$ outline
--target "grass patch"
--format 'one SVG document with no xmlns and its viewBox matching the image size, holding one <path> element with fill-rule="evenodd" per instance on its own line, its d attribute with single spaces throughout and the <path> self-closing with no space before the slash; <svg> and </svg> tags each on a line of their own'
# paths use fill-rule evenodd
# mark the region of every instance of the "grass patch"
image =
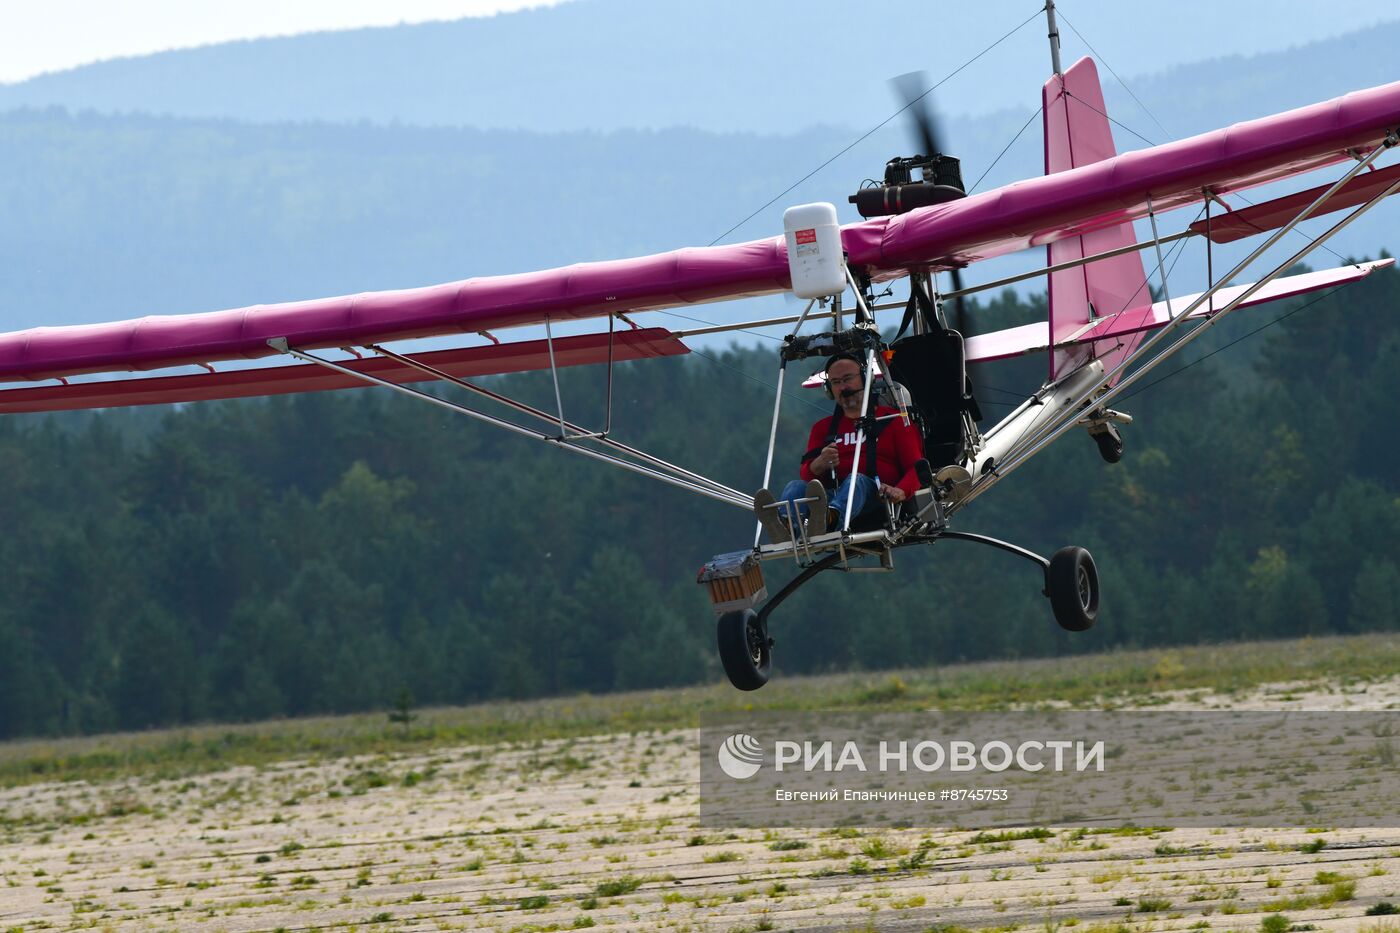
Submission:
<svg viewBox="0 0 1400 933">
<path fill-rule="evenodd" d="M 969 844 L 1001 843 L 1025 840 L 1041 840 L 1053 837 L 1056 833 L 1040 826 L 1023 830 L 1011 830 L 994 833 L 979 832 L 969 840 Z"/>
<path fill-rule="evenodd" d="M 600 883 L 596 886 L 594 894 L 598 897 L 617 897 L 632 893 L 638 889 L 644 881 L 644 879 L 632 876 L 623 876 L 621 877 Z"/>
<path fill-rule="evenodd" d="M 1159 649 L 1028 661 L 975 663 L 923 670 L 781 678 L 758 695 L 739 694 L 727 684 L 474 705 L 418 711 L 412 723 L 388 726 L 382 712 L 237 725 L 207 725 L 96 737 L 10 741 L 0 745 L 0 787 L 56 780 L 108 780 L 131 776 L 169 778 L 291 759 L 391 755 L 456 745 L 531 741 L 658 729 L 696 728 L 703 713 L 746 713 L 749 709 L 810 710 L 854 709 L 874 703 L 889 709 L 991 710 L 1054 701 L 1089 707 L 1105 701 L 1126 704 L 1164 689 L 1234 691 L 1276 681 L 1362 680 L 1389 677 L 1400 667 L 1400 642 L 1382 635 L 1363 635 L 1172 649 L 1177 663 L 1163 669 Z M 362 793 L 392 781 L 377 771 L 348 778 L 347 790 Z M 556 759 L 554 766 L 571 769 L 576 762 Z"/>
<path fill-rule="evenodd" d="M 810 844 L 802 840 L 780 840 L 772 843 L 769 846 L 770 851 L 790 851 L 808 848 Z"/>
</svg>

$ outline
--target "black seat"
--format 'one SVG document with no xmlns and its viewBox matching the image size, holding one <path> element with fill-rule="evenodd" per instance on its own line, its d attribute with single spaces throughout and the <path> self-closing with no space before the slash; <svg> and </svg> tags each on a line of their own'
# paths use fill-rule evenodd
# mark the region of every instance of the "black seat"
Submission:
<svg viewBox="0 0 1400 933">
<path fill-rule="evenodd" d="M 909 336 L 896 341 L 891 347 L 890 370 L 894 379 L 908 390 L 922 428 L 925 456 L 935 468 L 957 462 L 963 450 L 965 439 L 963 413 L 970 414 L 974 422 L 981 422 L 982 415 L 973 396 L 971 382 L 966 373 L 963 338 L 956 330 L 940 330 Z"/>
</svg>

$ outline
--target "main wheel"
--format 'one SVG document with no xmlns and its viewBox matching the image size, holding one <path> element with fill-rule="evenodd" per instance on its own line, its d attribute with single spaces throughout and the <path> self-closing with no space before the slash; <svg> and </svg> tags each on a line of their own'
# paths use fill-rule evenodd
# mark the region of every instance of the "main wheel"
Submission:
<svg viewBox="0 0 1400 933">
<path fill-rule="evenodd" d="M 1070 546 L 1058 550 L 1051 558 L 1046 574 L 1047 592 L 1056 621 L 1065 630 L 1077 632 L 1087 630 L 1093 626 L 1098 614 L 1100 593 L 1099 580 L 1094 562 L 1089 552 L 1082 547 Z"/>
<path fill-rule="evenodd" d="M 720 658 L 728 678 L 736 688 L 747 691 L 756 690 L 767 682 L 771 673 L 771 642 L 764 624 L 753 609 L 726 613 L 720 617 L 717 624 L 717 639 Z"/>
</svg>

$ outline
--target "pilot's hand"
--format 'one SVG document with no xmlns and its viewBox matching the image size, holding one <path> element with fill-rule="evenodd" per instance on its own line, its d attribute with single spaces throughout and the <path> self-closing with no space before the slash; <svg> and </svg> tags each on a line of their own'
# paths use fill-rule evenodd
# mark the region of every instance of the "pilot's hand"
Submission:
<svg viewBox="0 0 1400 933">
<path fill-rule="evenodd" d="M 835 469 L 839 461 L 839 455 L 835 445 L 829 445 L 811 462 L 811 469 L 816 473 L 826 473 Z"/>
<path fill-rule="evenodd" d="M 899 487 L 885 484 L 881 484 L 880 489 L 881 494 L 886 498 L 895 503 L 903 502 L 907 497 L 905 491 Z"/>
</svg>

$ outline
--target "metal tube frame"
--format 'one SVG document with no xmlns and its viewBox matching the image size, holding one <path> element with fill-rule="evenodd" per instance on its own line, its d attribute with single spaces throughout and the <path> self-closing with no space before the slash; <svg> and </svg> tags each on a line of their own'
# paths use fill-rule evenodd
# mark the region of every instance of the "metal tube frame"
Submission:
<svg viewBox="0 0 1400 933">
<path fill-rule="evenodd" d="M 766 456 L 762 488 L 767 488 L 771 480 L 771 470 L 775 454 L 776 438 L 779 421 L 787 361 L 786 357 L 782 357 L 776 386 L 774 406 L 770 429 L 770 434 Z M 802 313 L 796 320 L 796 324 L 791 335 L 795 337 L 817 301 L 814 299 L 809 301 Z M 755 532 L 754 547 L 758 547 L 762 537 L 762 522 L 757 522 Z M 793 516 L 789 516 L 790 527 L 795 527 Z"/>
<path fill-rule="evenodd" d="M 997 288 L 1136 251 L 1141 251 L 1153 246 L 1155 241 L 1149 240 L 1044 267 L 961 289 L 938 293 L 939 298 L 946 300 Z M 732 324 L 715 325 L 672 332 L 679 338 L 727 332 L 750 328 L 788 324 L 800 319 L 794 315 Z M 904 309 L 904 301 L 869 305 L 869 311 L 878 312 Z M 1167 244 L 1199 234 L 1189 229 L 1160 238 L 1160 244 Z M 811 315 L 812 319 L 837 318 L 839 330 L 842 311 L 838 310 Z"/>
<path fill-rule="evenodd" d="M 940 298 L 947 300 L 998 288 L 1129 253 L 1173 243 L 1179 240 L 1203 235 L 1193 230 L 1187 230 L 1108 250 L 984 283 L 938 294 Z M 731 331 L 748 328 L 780 325 L 790 323 L 797 318 L 786 316 L 727 325 L 718 325 L 674 332 L 678 338 Z M 903 309 L 902 301 L 869 306 L 872 312 Z M 1209 202 L 1218 199 L 1207 187 L 1205 201 L 1209 212 Z M 839 312 L 813 316 L 818 317 L 839 317 Z M 1363 159 L 1369 159 L 1386 147 L 1382 146 Z M 1355 176 L 1350 173 L 1344 181 Z M 1315 209 L 1315 204 L 1309 210 Z"/>
<path fill-rule="evenodd" d="M 553 343 L 550 318 L 547 314 L 544 319 L 551 373 L 556 400 L 561 440 L 567 437 L 567 433 L 562 405 L 562 401 Z"/>
<path fill-rule="evenodd" d="M 613 378 L 615 354 L 614 350 L 615 338 L 615 325 L 616 321 L 614 315 L 608 314 L 609 324 L 608 360 L 605 417 L 605 422 L 601 437 L 606 438 L 611 432 L 611 426 L 613 410 Z"/>
<path fill-rule="evenodd" d="M 770 428 L 770 434 L 766 456 L 762 488 L 768 488 L 771 478 L 771 470 L 775 453 L 776 437 L 779 422 L 781 406 L 781 401 L 786 371 L 787 361 L 784 356 L 780 362 L 780 366 L 776 385 L 774 405 Z M 762 521 L 756 523 L 754 546 L 758 546 L 762 537 Z M 791 528 L 791 515 L 789 518 Z"/>
<path fill-rule="evenodd" d="M 777 326 L 803 320 L 803 316 L 784 316 L 732 324 L 714 325 L 706 327 L 672 331 L 674 336 L 681 339 L 691 337 L 758 327 Z M 837 330 L 841 330 L 845 312 L 841 311 L 834 300 L 836 310 L 807 315 L 806 320 L 836 319 Z M 903 310 L 904 302 L 890 302 L 869 306 L 872 312 L 896 310 Z"/>
<path fill-rule="evenodd" d="M 273 338 L 267 342 L 275 349 L 295 358 L 438 406 L 526 437 L 552 444 L 559 449 L 571 451 L 709 498 L 751 511 L 752 500 L 736 493 L 728 493 L 589 448 L 567 443 L 562 438 L 548 435 L 440 398 L 410 387 L 385 380 L 290 347 L 284 338 Z"/>
<path fill-rule="evenodd" d="M 1168 313 L 1170 316 L 1171 300 L 1167 273 L 1161 248 L 1155 213 L 1150 194 L 1148 194 L 1148 215 L 1153 233 L 1154 247 L 1158 266 L 1159 276 Z M 1149 289 L 1149 298 L 1152 296 Z"/>
<path fill-rule="evenodd" d="M 1167 323 L 1132 354 L 1104 375 L 1099 384 L 1084 393 L 1070 408 L 1075 409 L 1124 373 L 1127 367 L 1141 358 L 1178 328 L 1199 306 L 1207 301 L 1227 282 L 1231 281 L 1330 198 L 1344 185 L 1394 143 L 1394 136 L 1387 138 L 1386 144 L 1377 148 L 1362 162 L 1348 170 L 1342 177 L 1287 224 L 1282 227 L 1241 261 L 1217 283 L 1198 297 L 1179 313 L 1170 317 Z M 1216 315 L 1227 313 L 1287 268 L 1297 257 L 1308 255 L 1319 243 L 1313 240 L 1308 247 L 1300 251 L 1290 262 L 1254 284 Z M 1008 463 L 1018 459 L 1021 452 L 1038 446 L 1039 439 L 1048 431 L 1055 429 L 1047 425 L 1008 454 L 1003 462 Z M 1328 235 L 1342 226 L 1338 224 Z M 1369 209 L 1369 203 L 1362 209 Z"/>
<path fill-rule="evenodd" d="M 1387 139 L 1293 219 L 1178 314 L 1172 317 L 1162 329 L 1065 409 L 1073 414 L 1057 425 L 1046 427 L 1011 451 L 995 469 L 978 479 L 974 487 L 956 506 L 964 506 L 1078 422 L 1078 410 L 1107 386 L 1113 386 L 1095 401 L 1100 406 L 1105 405 L 1161 362 L 1176 352 L 1265 286 L 1386 197 L 1400 189 L 1399 180 L 1348 215 L 1276 267 L 1209 318 L 1204 319 L 1203 326 L 1183 335 L 1163 351 L 1114 385 L 1112 381 L 1164 339 L 1222 287 L 1251 264 L 1265 251 L 1310 215 L 1348 181 L 1374 161 L 1380 153 L 1400 142 L 1394 134 Z"/>
<path fill-rule="evenodd" d="M 1199 235 L 1195 231 L 1188 229 L 1161 238 L 1160 241 L 1150 240 L 1111 249 L 1085 257 L 1068 260 L 1052 265 L 981 284 L 950 291 L 941 296 L 945 299 L 954 298 L 1012 284 L 1057 272 L 1077 267 L 1132 252 L 1143 251 L 1159 242 L 1164 244 Z"/>
<path fill-rule="evenodd" d="M 765 621 L 772 612 L 795 591 L 821 572 L 831 569 L 838 569 L 848 572 L 872 571 L 876 572 L 894 569 L 887 559 L 894 548 L 911 544 L 934 544 L 944 539 L 965 541 L 986 545 L 1028 560 L 1040 569 L 1043 577 L 1048 572 L 1049 560 L 1033 551 L 994 537 L 968 532 L 942 530 L 924 540 L 903 542 L 892 540 L 887 547 L 871 551 L 856 544 L 856 539 L 870 538 L 872 542 L 882 537 L 878 532 L 852 538 L 850 551 L 842 547 L 805 566 L 803 570 L 757 610 L 760 620 Z M 865 568 L 848 566 L 852 556 L 881 556 L 883 566 Z"/>
<path fill-rule="evenodd" d="M 842 533 L 848 533 L 852 519 L 852 508 L 856 483 L 854 477 L 860 473 L 861 456 L 865 437 L 865 431 L 863 425 L 858 431 L 851 474 L 848 478 L 848 490 L 846 507 L 844 511 Z M 866 377 L 863 381 L 861 413 L 863 419 L 868 411 L 875 364 L 875 352 L 873 348 L 867 350 Z"/>
<path fill-rule="evenodd" d="M 1043 573 L 1048 571 L 1050 560 L 1030 550 L 1003 540 L 984 535 L 974 533 L 948 530 L 941 530 L 934 537 L 934 542 L 944 539 L 961 540 L 988 545 L 1021 557 L 1030 561 L 1040 567 Z"/>
<path fill-rule="evenodd" d="M 432 367 L 417 360 L 371 343 L 367 348 L 379 355 L 508 407 L 518 412 L 552 424 L 557 422 L 553 415 Z M 607 447 L 683 478 L 725 494 L 743 497 L 739 491 L 608 437 L 587 434 L 577 425 L 566 421 L 567 428 L 577 433 L 556 439 L 565 444 L 582 439 L 593 440 Z"/>
<path fill-rule="evenodd" d="M 933 306 L 937 307 L 936 302 L 938 298 L 935 277 L 925 273 L 911 272 L 909 278 L 910 282 L 911 296 L 916 302 L 911 327 L 914 335 L 923 335 L 927 330 L 926 322 L 918 306 L 913 293 L 913 289 L 923 289 Z M 931 283 L 935 287 L 928 287 Z"/>
<path fill-rule="evenodd" d="M 867 305 L 858 283 L 856 281 L 848 265 L 845 268 L 846 278 L 854 295 L 856 305 L 855 320 L 856 325 L 864 323 L 874 324 L 875 319 L 872 311 Z"/>
<path fill-rule="evenodd" d="M 844 555 L 840 551 L 832 553 L 808 566 L 772 597 L 757 612 L 761 624 L 765 623 L 769 615 L 789 596 L 813 577 L 843 560 Z"/>
</svg>

